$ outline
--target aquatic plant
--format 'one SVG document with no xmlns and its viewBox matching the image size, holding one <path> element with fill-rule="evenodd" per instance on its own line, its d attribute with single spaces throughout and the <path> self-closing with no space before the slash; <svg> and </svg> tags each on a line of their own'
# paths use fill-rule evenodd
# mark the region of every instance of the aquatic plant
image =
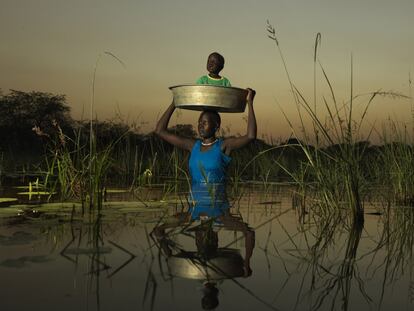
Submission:
<svg viewBox="0 0 414 311">
<path fill-rule="evenodd" d="M 103 194 L 106 178 L 111 162 L 111 152 L 117 141 L 115 141 L 101 150 L 97 150 L 96 143 L 92 144 L 92 155 L 87 149 L 87 141 L 82 141 L 82 126 L 75 133 L 73 139 L 64 134 L 58 123 L 54 121 L 54 127 L 58 134 L 56 140 L 50 139 L 48 143 L 49 147 L 49 153 L 46 157 L 46 170 L 44 178 L 44 186 L 52 192 L 58 191 L 62 201 L 75 198 L 82 200 L 82 206 L 87 203 L 90 209 L 99 208 L 102 204 Z"/>
<path fill-rule="evenodd" d="M 412 206 L 414 203 L 414 148 L 406 128 L 402 130 L 398 128 L 397 124 L 393 121 L 389 121 L 387 126 L 385 126 L 380 134 L 383 145 L 379 147 L 377 152 L 370 166 L 373 175 L 376 183 L 384 192 L 383 199 L 393 204 L 401 205 L 408 205 Z"/>
<path fill-rule="evenodd" d="M 52 134 L 45 134 L 38 125 L 33 128 L 37 135 L 47 138 L 48 142 L 48 148 L 51 155 L 47 155 L 46 162 L 47 168 L 44 184 L 53 190 L 59 190 L 62 200 L 76 197 L 80 199 L 83 207 L 86 202 L 89 206 L 89 211 L 100 210 L 102 203 L 106 179 L 111 163 L 111 153 L 124 134 L 109 142 L 102 148 L 98 147 L 96 131 L 94 125 L 95 84 L 97 68 L 102 55 L 99 55 L 94 69 L 92 83 L 90 108 L 89 131 L 84 138 L 82 122 L 80 122 L 80 126 L 74 132 L 73 138 L 66 135 L 57 120 L 52 120 L 52 129 L 54 130 Z M 121 60 L 108 51 L 103 54 L 111 56 L 124 66 Z"/>
<path fill-rule="evenodd" d="M 317 101 L 316 92 L 316 81 L 314 81 L 314 98 L 313 107 L 292 81 L 274 27 L 268 22 L 267 29 L 269 38 L 275 43 L 282 61 L 294 100 L 301 125 L 299 134 L 285 113 L 285 118 L 298 140 L 298 145 L 303 151 L 306 156 L 305 164 L 300 166 L 301 170 L 294 172 L 290 171 L 280 163 L 276 161 L 303 189 L 309 189 L 314 196 L 314 207 L 318 207 L 318 212 L 326 213 L 346 207 L 351 213 L 353 220 L 359 222 L 363 221 L 363 211 L 364 197 L 369 189 L 364 164 L 369 144 L 365 143 L 369 141 L 374 130 L 373 125 L 369 129 L 364 138 L 361 130 L 364 124 L 368 109 L 378 96 L 387 96 L 393 98 L 406 98 L 405 96 L 394 92 L 375 91 L 368 94 L 355 95 L 353 89 L 353 64 L 351 55 L 350 90 L 349 99 L 342 104 L 338 102 L 331 82 L 317 55 L 321 37 L 320 33 L 316 35 L 314 54 L 314 71 L 318 63 L 330 92 L 330 99 L 323 97 L 322 106 L 326 112 L 326 120 L 322 119 L 322 115 L 316 112 Z M 364 97 L 368 98 L 359 116 L 356 115 L 355 100 Z M 306 130 L 304 118 L 309 118 L 312 122 L 313 128 Z M 304 174 L 310 184 L 304 187 Z"/>
</svg>

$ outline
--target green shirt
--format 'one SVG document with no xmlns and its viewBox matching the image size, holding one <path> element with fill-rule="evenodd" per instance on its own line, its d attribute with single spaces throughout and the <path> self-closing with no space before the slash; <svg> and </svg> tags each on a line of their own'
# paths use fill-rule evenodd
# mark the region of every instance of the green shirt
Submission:
<svg viewBox="0 0 414 311">
<path fill-rule="evenodd" d="M 196 84 L 205 84 L 219 86 L 231 87 L 230 81 L 227 78 L 223 77 L 216 79 L 218 78 L 213 78 L 208 75 L 205 75 L 196 80 Z"/>
</svg>

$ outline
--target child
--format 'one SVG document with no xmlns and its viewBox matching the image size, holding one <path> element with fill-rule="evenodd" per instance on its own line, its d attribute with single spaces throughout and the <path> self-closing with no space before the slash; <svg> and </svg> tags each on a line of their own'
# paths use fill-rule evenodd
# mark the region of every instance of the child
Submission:
<svg viewBox="0 0 414 311">
<path fill-rule="evenodd" d="M 230 81 L 226 78 L 219 75 L 220 71 L 224 68 L 224 57 L 216 52 L 214 52 L 209 55 L 207 62 L 207 68 L 208 74 L 201 77 L 196 81 L 196 84 L 207 84 L 211 85 L 220 86 L 231 87 Z"/>
</svg>

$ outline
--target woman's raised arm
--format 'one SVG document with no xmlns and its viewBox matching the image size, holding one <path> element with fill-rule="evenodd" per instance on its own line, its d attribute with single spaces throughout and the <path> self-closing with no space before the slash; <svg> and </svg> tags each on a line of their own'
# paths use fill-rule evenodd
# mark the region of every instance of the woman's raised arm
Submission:
<svg viewBox="0 0 414 311">
<path fill-rule="evenodd" d="M 248 108 L 248 119 L 247 130 L 246 135 L 241 136 L 237 137 L 228 138 L 223 141 L 222 148 L 225 154 L 229 155 L 231 151 L 242 147 L 246 145 L 252 141 L 256 139 L 257 133 L 257 125 L 254 111 L 253 106 L 253 102 L 256 92 L 252 89 L 248 88 L 247 102 Z"/>
<path fill-rule="evenodd" d="M 175 109 L 174 103 L 171 104 L 163 114 L 157 123 L 156 127 L 155 132 L 159 137 L 173 145 L 183 149 L 191 151 L 194 144 L 194 139 L 182 137 L 171 133 L 167 131 L 169 121 Z"/>
</svg>

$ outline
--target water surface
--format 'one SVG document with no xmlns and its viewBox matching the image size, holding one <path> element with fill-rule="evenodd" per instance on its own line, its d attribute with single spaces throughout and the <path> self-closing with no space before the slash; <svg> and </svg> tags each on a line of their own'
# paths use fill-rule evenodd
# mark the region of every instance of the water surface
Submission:
<svg viewBox="0 0 414 311">
<path fill-rule="evenodd" d="M 203 239 L 196 235 L 200 223 L 177 225 L 174 215 L 186 210 L 188 194 L 171 191 L 167 195 L 161 187 L 141 189 L 138 197 L 117 193 L 107 199 L 113 203 L 103 206 L 102 215 L 80 215 L 80 206 L 67 204 L 62 207 L 23 207 L 19 213 L 0 216 L 0 298 L 2 310 L 28 310 L 34 307 L 44 310 L 198 310 L 214 307 L 218 310 L 411 310 L 414 298 L 412 252 L 413 220 L 411 209 L 399 207 L 386 214 L 380 202 L 366 205 L 364 226 L 352 225 L 342 217 L 319 218 L 311 213 L 303 213 L 297 208 L 293 188 L 284 186 L 261 187 L 246 185 L 230 196 L 231 211 L 235 225 L 213 222 L 209 228 L 217 239 L 218 252 L 201 255 L 196 242 Z M 251 241 L 245 237 L 247 225 L 254 234 L 254 245 L 247 269 L 245 264 Z M 166 224 L 165 233 L 157 235 L 154 229 Z"/>
</svg>

